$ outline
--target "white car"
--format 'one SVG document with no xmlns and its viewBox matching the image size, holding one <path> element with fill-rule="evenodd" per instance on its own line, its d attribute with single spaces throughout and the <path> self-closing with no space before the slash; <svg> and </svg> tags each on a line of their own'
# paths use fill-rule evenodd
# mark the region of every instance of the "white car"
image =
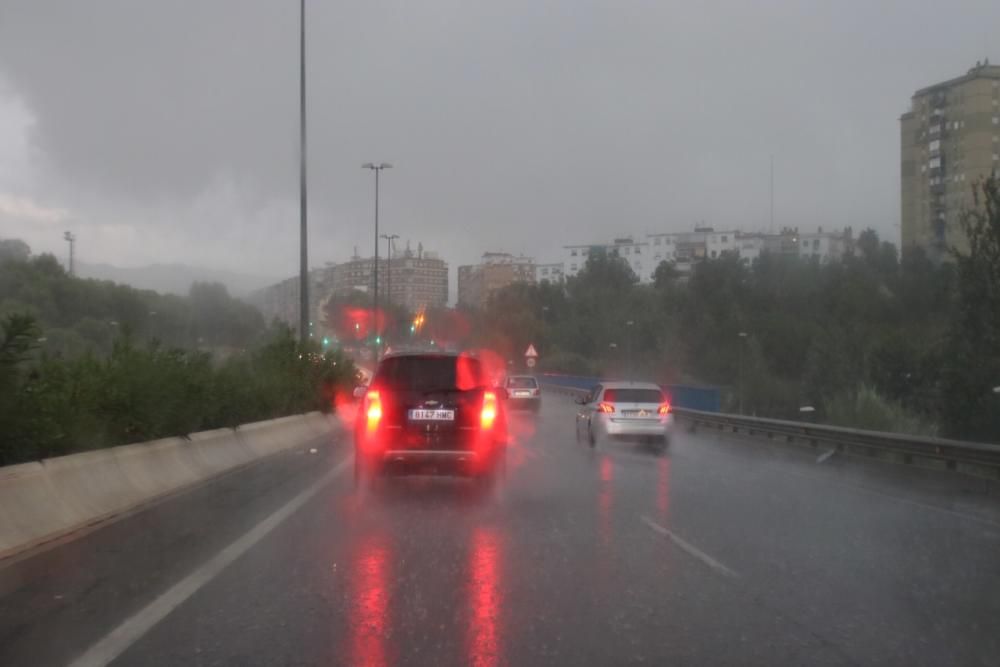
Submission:
<svg viewBox="0 0 1000 667">
<path fill-rule="evenodd" d="M 576 433 L 578 441 L 583 437 L 593 447 L 599 442 L 611 439 L 634 440 L 654 443 L 661 449 L 666 447 L 673 432 L 674 418 L 668 401 L 661 388 L 655 384 L 642 382 L 606 382 L 593 387 L 588 395 L 577 399 L 577 403 L 581 406 L 576 417 Z"/>
</svg>

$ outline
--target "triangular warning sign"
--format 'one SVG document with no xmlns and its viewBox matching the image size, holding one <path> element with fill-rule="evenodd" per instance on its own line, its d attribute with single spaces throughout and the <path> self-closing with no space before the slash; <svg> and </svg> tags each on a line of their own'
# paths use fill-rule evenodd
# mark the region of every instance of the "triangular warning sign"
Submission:
<svg viewBox="0 0 1000 667">
<path fill-rule="evenodd" d="M 533 344 L 530 344 L 524 354 L 525 357 L 533 358 L 539 356 Z"/>
</svg>

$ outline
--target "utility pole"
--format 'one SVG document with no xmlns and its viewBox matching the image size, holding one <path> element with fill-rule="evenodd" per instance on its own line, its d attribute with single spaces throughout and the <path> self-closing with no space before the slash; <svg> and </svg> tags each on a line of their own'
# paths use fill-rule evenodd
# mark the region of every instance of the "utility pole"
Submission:
<svg viewBox="0 0 1000 667">
<path fill-rule="evenodd" d="M 386 300 L 387 308 L 392 306 L 391 278 L 392 273 L 392 244 L 395 239 L 399 238 L 399 235 L 395 234 L 384 234 L 380 236 L 387 241 L 387 273 Z"/>
<path fill-rule="evenodd" d="M 770 215 L 769 232 L 774 233 L 774 160 L 773 153 L 770 157 Z"/>
<path fill-rule="evenodd" d="M 71 276 L 75 274 L 75 246 L 76 236 L 70 232 L 66 231 L 63 238 L 69 243 L 69 254 L 68 271 Z"/>
<path fill-rule="evenodd" d="M 746 332 L 739 332 L 738 335 L 739 339 L 738 362 L 739 388 L 738 386 L 739 396 L 739 414 L 742 415 L 744 411 L 744 393 L 743 370 L 743 352 L 744 342 L 748 335 Z"/>
<path fill-rule="evenodd" d="M 627 373 L 630 379 L 632 378 L 634 372 L 633 355 L 633 351 L 634 343 L 633 338 L 634 324 L 634 320 L 629 320 L 625 322 L 629 328 L 627 332 L 627 338 L 626 342 L 627 346 L 627 360 L 628 366 Z"/>
<path fill-rule="evenodd" d="M 375 252 L 373 270 L 373 329 L 375 336 L 373 341 L 374 351 L 374 361 L 378 363 L 380 340 L 378 321 L 378 258 L 379 234 L 378 230 L 379 214 L 379 184 L 380 172 L 384 169 L 392 168 L 392 164 L 384 163 L 364 163 L 361 168 L 372 170 L 375 176 L 374 241 L 374 248 Z"/>
<path fill-rule="evenodd" d="M 307 164 L 306 141 L 306 62 L 305 39 L 305 0 L 300 0 L 300 188 L 300 294 L 299 335 L 300 343 L 304 344 L 309 339 L 309 299 L 307 233 Z"/>
</svg>

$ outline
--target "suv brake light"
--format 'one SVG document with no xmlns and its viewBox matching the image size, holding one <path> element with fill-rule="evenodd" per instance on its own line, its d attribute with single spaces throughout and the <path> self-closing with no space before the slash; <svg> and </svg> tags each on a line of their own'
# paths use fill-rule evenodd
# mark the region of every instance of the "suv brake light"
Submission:
<svg viewBox="0 0 1000 667">
<path fill-rule="evenodd" d="M 606 402 L 600 402 L 597 407 L 597 411 L 601 413 L 613 413 L 616 411 L 612 403 Z"/>
<path fill-rule="evenodd" d="M 491 391 L 485 391 L 483 397 L 483 404 L 481 414 L 481 427 L 487 429 L 492 427 L 497 415 L 497 397 L 495 392 Z"/>
<path fill-rule="evenodd" d="M 366 415 L 369 428 L 374 428 L 380 422 L 382 415 L 382 405 L 380 395 L 378 391 L 373 390 L 368 392 L 366 396 Z"/>
<path fill-rule="evenodd" d="M 671 407 L 669 402 L 663 402 L 659 407 L 658 411 L 659 415 L 665 415 L 671 412 Z"/>
</svg>

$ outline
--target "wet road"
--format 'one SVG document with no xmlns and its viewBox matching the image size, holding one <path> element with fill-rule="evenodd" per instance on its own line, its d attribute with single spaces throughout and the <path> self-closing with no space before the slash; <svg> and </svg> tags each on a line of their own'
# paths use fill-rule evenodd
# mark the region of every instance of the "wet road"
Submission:
<svg viewBox="0 0 1000 667">
<path fill-rule="evenodd" d="M 321 443 L 314 455 L 305 448 L 229 476 L 0 570 L 0 665 L 67 664 L 80 657 L 122 665 L 485 665 L 758 664 L 983 665 L 1000 663 L 1000 495 L 997 484 L 953 475 L 832 459 L 817 464 L 814 452 L 681 431 L 662 457 L 633 445 L 603 445 L 593 452 L 573 439 L 573 404 L 552 394 L 538 417 L 516 416 L 508 479 L 497 494 L 484 496 L 463 480 L 400 478 L 370 496 L 358 497 L 352 489 L 349 448 L 342 443 Z"/>
</svg>

